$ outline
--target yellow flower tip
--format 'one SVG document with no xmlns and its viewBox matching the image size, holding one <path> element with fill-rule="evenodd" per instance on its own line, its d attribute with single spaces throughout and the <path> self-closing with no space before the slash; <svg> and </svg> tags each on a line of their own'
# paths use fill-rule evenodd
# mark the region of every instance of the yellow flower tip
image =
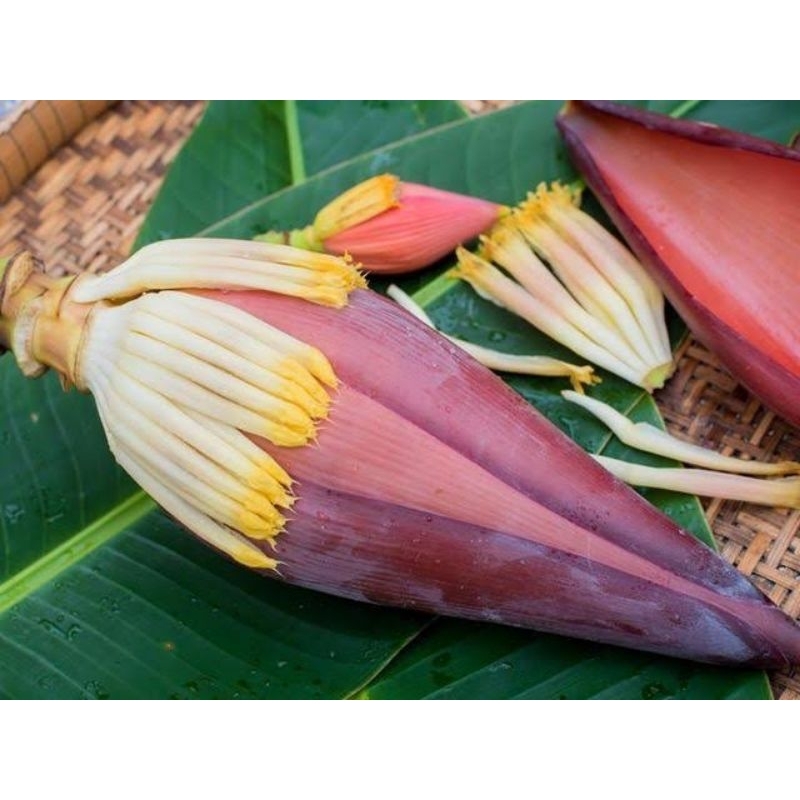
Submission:
<svg viewBox="0 0 800 800">
<path fill-rule="evenodd" d="M 591 366 L 586 365 L 584 366 L 576 366 L 571 371 L 569 377 L 570 382 L 574 390 L 581 395 L 585 394 L 585 386 L 592 386 L 602 383 L 602 378 L 596 374 Z"/>
<path fill-rule="evenodd" d="M 280 562 L 268 556 L 257 548 L 241 545 L 232 550 L 230 554 L 237 562 L 245 566 L 255 569 L 268 569 L 277 572 Z"/>
<path fill-rule="evenodd" d="M 367 272 L 360 261 L 356 260 L 350 252 L 346 250 L 341 254 L 334 257 L 341 259 L 348 268 L 348 272 L 345 279 L 350 290 L 368 288 Z"/>
<path fill-rule="evenodd" d="M 271 523 L 279 523 L 282 519 L 280 513 L 276 510 L 275 505 L 265 495 L 253 490 L 247 491 L 246 489 L 241 499 L 242 504 L 246 510 L 255 514 Z"/>
<path fill-rule="evenodd" d="M 315 369 L 328 378 L 331 370 L 326 361 L 321 363 L 315 347 L 305 347 L 302 352 L 294 351 L 286 358 L 279 361 L 273 367 L 274 373 L 283 379 L 280 387 L 275 389 L 273 393 L 299 406 L 316 418 L 323 413 L 329 402 L 328 392 L 321 384 L 321 378 L 315 375 Z"/>
<path fill-rule="evenodd" d="M 319 349 L 309 346 L 304 355 L 304 362 L 306 367 L 317 380 L 325 386 L 335 389 L 338 385 L 338 379 L 330 362 L 327 358 Z M 330 401 L 329 395 L 325 392 L 322 401 L 325 407 L 326 411 Z"/>
<path fill-rule="evenodd" d="M 541 191 L 543 196 L 551 203 L 566 206 L 571 206 L 575 207 L 580 206 L 582 195 L 582 187 L 575 185 L 565 185 L 557 181 L 553 181 L 550 185 L 549 189 L 542 184 L 537 188 L 537 192 Z"/>
<path fill-rule="evenodd" d="M 481 237 L 481 242 L 485 251 L 491 260 L 497 260 L 493 258 L 497 251 L 506 247 L 510 239 L 519 235 L 514 213 L 512 213 L 502 218 L 491 230 L 489 234 Z"/>
<path fill-rule="evenodd" d="M 482 235 L 479 239 L 479 245 L 475 251 L 477 256 L 487 261 L 491 261 L 495 259 L 493 257 L 494 249 L 493 244 L 487 235 Z"/>
<path fill-rule="evenodd" d="M 401 182 L 397 176 L 388 173 L 382 175 L 376 176 L 366 181 L 362 185 L 368 185 L 373 196 L 379 205 L 384 206 L 386 210 L 400 206 Z"/>
<path fill-rule="evenodd" d="M 456 254 L 459 264 L 450 271 L 454 272 L 456 277 L 468 277 L 472 275 L 480 274 L 488 264 L 486 259 L 482 258 L 463 247 L 459 246 L 456 250 Z"/>
<path fill-rule="evenodd" d="M 368 283 L 366 274 L 360 262 L 356 262 L 348 252 L 345 255 L 347 263 L 352 266 L 352 272 L 349 276 L 349 286 L 350 290 L 360 289 L 364 289 L 368 288 Z"/>
<path fill-rule="evenodd" d="M 575 186 L 565 185 L 558 182 L 551 183 L 549 187 L 543 182 L 537 186 L 536 191 L 528 194 L 526 199 L 515 210 L 515 215 L 519 218 L 532 221 L 539 217 L 545 217 L 552 208 L 566 208 L 573 210 L 581 204 L 581 189 Z"/>
<path fill-rule="evenodd" d="M 296 499 L 294 495 L 280 484 L 271 476 L 265 473 L 253 471 L 255 472 L 245 479 L 245 485 L 252 490 L 265 498 L 274 506 L 284 508 L 291 508 Z"/>
<path fill-rule="evenodd" d="M 270 443 L 283 447 L 301 447 L 316 439 L 316 429 L 312 422 L 305 430 L 299 430 L 275 423 L 269 420 L 265 420 L 264 429 L 262 434 Z"/>
<path fill-rule="evenodd" d="M 261 515 L 242 507 L 238 509 L 235 518 L 236 529 L 251 539 L 258 540 L 272 539 L 281 533 L 286 523 L 285 518 L 270 506 L 271 518 L 267 520 Z"/>
<path fill-rule="evenodd" d="M 318 398 L 309 394 L 306 390 L 301 387 L 296 387 L 289 400 L 304 409 L 312 419 L 318 420 L 327 418 L 328 410 L 330 402 L 330 396 L 326 390 L 323 398 Z"/>
<path fill-rule="evenodd" d="M 259 449 L 259 453 L 253 462 L 254 467 L 245 478 L 247 484 L 260 491 L 264 491 L 268 488 L 277 484 L 289 491 L 294 482 L 290 475 L 268 454 Z"/>
<path fill-rule="evenodd" d="M 276 507 L 282 508 L 288 510 L 292 509 L 298 498 L 293 494 L 285 491 L 281 496 L 273 501 Z"/>
<path fill-rule="evenodd" d="M 502 263 L 502 255 L 514 241 L 514 238 L 520 236 L 515 216 L 516 212 L 510 211 L 508 215 L 499 220 L 487 234 L 482 235 L 479 239 L 480 245 L 476 252 L 478 257 L 488 262 Z"/>
<path fill-rule="evenodd" d="M 398 177 L 390 174 L 383 174 L 366 180 L 341 194 L 322 209 L 316 216 L 313 224 L 314 238 L 321 242 L 371 219 L 376 216 L 400 205 L 400 181 Z"/>
<path fill-rule="evenodd" d="M 541 231 L 546 224 L 540 204 L 529 204 L 526 202 L 513 212 L 513 218 L 516 228 L 528 239 L 535 239 L 537 235 L 537 231 Z"/>
<path fill-rule="evenodd" d="M 302 288 L 298 293 L 298 296 L 304 299 L 317 304 L 339 309 L 346 307 L 348 303 L 348 291 L 343 287 L 319 286 L 310 286 Z"/>
<path fill-rule="evenodd" d="M 334 255 L 323 252 L 311 252 L 299 251 L 298 260 L 298 266 L 302 266 L 319 274 L 329 276 L 332 282 L 351 288 L 358 288 L 364 286 L 364 279 L 359 270 L 359 266 L 349 254 L 342 256 Z"/>
<path fill-rule="evenodd" d="M 316 427 L 314 418 L 306 412 L 291 403 L 284 402 L 265 413 L 270 421 L 305 436 L 312 437 Z"/>
</svg>

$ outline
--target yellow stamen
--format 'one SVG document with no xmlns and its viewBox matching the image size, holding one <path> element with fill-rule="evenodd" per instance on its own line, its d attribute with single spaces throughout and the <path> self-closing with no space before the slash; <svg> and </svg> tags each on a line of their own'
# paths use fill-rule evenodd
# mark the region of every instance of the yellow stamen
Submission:
<svg viewBox="0 0 800 800">
<path fill-rule="evenodd" d="M 662 293 L 641 265 L 617 239 L 590 216 L 580 209 L 580 195 L 570 188 L 554 182 L 549 188 L 542 182 L 520 207 L 520 218 L 527 220 L 538 220 L 544 228 L 551 227 L 575 250 L 579 250 L 625 301 L 638 324 L 643 338 L 655 363 L 666 365 L 671 364 L 672 356 L 663 314 L 664 302 Z"/>
<path fill-rule="evenodd" d="M 232 425 L 240 430 L 264 437 L 273 443 L 282 446 L 293 447 L 305 445 L 313 435 L 313 430 L 302 433 L 279 424 L 184 377 L 129 353 L 124 353 L 118 358 L 117 368 L 148 385 L 172 401 L 218 420 Z"/>
<path fill-rule="evenodd" d="M 181 466 L 230 497 L 256 510 L 265 509 L 264 513 L 271 515 L 273 511 L 266 506 L 275 504 L 288 505 L 288 497 L 285 489 L 274 478 L 269 485 L 270 490 L 258 495 L 251 486 L 250 474 L 253 470 L 250 462 L 240 456 L 238 460 L 246 462 L 244 469 L 225 452 L 226 465 L 222 466 L 205 452 L 210 449 L 217 456 L 216 439 L 211 441 L 212 447 L 208 447 L 209 435 L 173 404 L 148 389 L 142 384 L 124 375 L 114 376 L 115 392 L 121 404 L 126 407 L 128 424 L 136 433 L 148 441 L 153 448 L 173 459 Z M 226 469 L 232 460 L 239 469 Z"/>
<path fill-rule="evenodd" d="M 241 481 L 243 485 L 261 493 L 273 504 L 289 508 L 294 501 L 288 489 L 291 482 L 287 474 L 275 463 L 273 459 L 258 448 L 257 452 L 263 458 L 253 461 L 234 445 L 225 434 L 229 429 L 206 417 L 198 421 L 197 417 L 176 405 L 143 384 L 137 383 L 135 387 L 137 408 L 148 418 L 159 421 L 166 430 L 234 477 Z M 232 434 L 252 443 L 238 431 L 232 430 Z"/>
<path fill-rule="evenodd" d="M 578 208 L 581 193 L 571 187 L 541 184 L 516 210 L 496 224 L 488 236 L 483 237 L 479 255 L 496 262 L 516 280 L 533 301 L 525 299 L 494 273 L 469 278 L 462 265 L 453 274 L 469 281 L 479 294 L 514 311 L 553 338 L 587 358 L 649 391 L 662 386 L 674 369 L 663 312 L 665 303 L 660 291 L 631 254 L 601 226 Z"/>
<path fill-rule="evenodd" d="M 529 193 L 526 199 L 521 205 L 521 209 L 531 209 L 538 208 L 546 211 L 553 207 L 566 208 L 578 208 L 581 203 L 582 190 L 575 185 L 565 185 L 555 180 L 548 186 L 544 181 L 538 184 L 535 192 Z"/>
<path fill-rule="evenodd" d="M 279 464 L 269 455 L 238 430 L 219 421 L 190 409 L 184 408 L 185 413 L 233 448 L 251 463 L 253 471 L 244 471 L 250 484 L 255 488 L 263 490 L 272 485 L 272 480 L 283 486 L 290 488 L 293 482 L 291 478 Z"/>
<path fill-rule="evenodd" d="M 614 237 L 583 212 L 570 206 L 567 211 L 560 208 L 549 209 L 546 213 L 548 221 L 566 238 L 572 241 L 587 257 L 616 289 L 626 301 L 647 339 L 651 349 L 661 360 L 671 361 L 671 352 L 663 316 L 664 306 L 663 295 L 638 262 L 617 243 Z M 600 235 L 598 231 L 603 231 L 604 235 Z"/>
<path fill-rule="evenodd" d="M 298 406 L 306 413 L 315 418 L 325 417 L 327 404 L 311 396 L 302 386 L 281 377 L 282 362 L 294 363 L 291 359 L 277 354 L 263 353 L 259 362 L 252 361 L 174 322 L 167 320 L 145 309 L 131 316 L 130 329 L 159 342 L 168 343 L 182 353 L 186 353 L 242 380 L 276 397 Z"/>
<path fill-rule="evenodd" d="M 140 384 L 117 375 L 103 386 L 95 388 L 108 399 L 109 406 L 124 414 L 124 425 L 118 427 L 117 437 L 128 445 L 135 448 L 166 476 L 199 494 L 202 500 L 223 496 L 233 502 L 234 506 L 242 504 L 268 521 L 276 522 L 281 518 L 270 501 L 247 486 L 238 475 L 234 475 L 222 468 L 186 443 L 163 425 L 160 417 L 153 418 L 144 413 L 140 405 Z"/>
<path fill-rule="evenodd" d="M 543 221 L 528 214 L 517 214 L 516 219 L 520 229 L 530 243 L 548 262 L 563 283 L 588 312 L 622 335 L 630 346 L 648 362 L 658 359 L 656 354 L 652 352 L 627 304 L 608 281 L 582 253 L 574 248 Z"/>
<path fill-rule="evenodd" d="M 246 510 L 237 502 L 197 476 L 193 469 L 185 469 L 166 454 L 157 450 L 153 439 L 144 437 L 126 416 L 126 425 L 113 424 L 113 418 L 120 415 L 114 405 L 120 401 L 120 394 L 109 388 L 98 388 L 95 393 L 101 415 L 110 434 L 109 440 L 116 457 L 121 453 L 129 454 L 143 469 L 156 478 L 162 486 L 190 501 L 200 511 L 218 522 L 238 530 L 252 538 L 271 538 L 279 533 L 286 521 L 274 508 L 266 518 Z M 158 494 L 151 492 L 155 498 L 159 499 Z"/>
<path fill-rule="evenodd" d="M 320 210 L 316 216 L 312 228 L 314 241 L 321 243 L 330 237 L 349 229 L 399 205 L 400 181 L 395 175 L 384 174 L 366 180 L 346 191 Z"/>
<path fill-rule="evenodd" d="M 223 552 L 236 561 L 251 568 L 276 570 L 279 562 L 268 556 L 245 538 L 217 523 L 201 512 L 191 503 L 182 498 L 179 494 L 164 486 L 130 456 L 122 450 L 116 450 L 115 456 L 122 467 L 142 488 L 157 500 L 162 507 L 185 525 L 207 543 Z"/>
<path fill-rule="evenodd" d="M 163 342 L 132 332 L 124 344 L 124 353 L 136 356 L 152 365 L 158 365 L 176 376 L 180 376 L 217 395 L 250 410 L 276 424 L 301 434 L 308 439 L 314 435 L 314 422 L 302 409 L 263 391 L 252 385 L 189 354 Z"/>
</svg>

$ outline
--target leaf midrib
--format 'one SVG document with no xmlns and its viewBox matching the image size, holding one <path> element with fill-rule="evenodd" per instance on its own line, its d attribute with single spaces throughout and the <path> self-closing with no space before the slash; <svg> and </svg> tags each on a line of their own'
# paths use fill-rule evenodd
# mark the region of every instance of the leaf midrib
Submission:
<svg viewBox="0 0 800 800">
<path fill-rule="evenodd" d="M 124 530 L 157 508 L 156 503 L 142 491 L 138 491 L 107 513 L 90 524 L 74 536 L 29 565 L 0 585 L 0 615 L 11 608 Z"/>
<path fill-rule="evenodd" d="M 302 141 L 299 124 L 299 119 L 296 101 L 292 100 L 285 100 L 285 119 L 287 131 L 287 141 L 289 157 L 291 182 L 290 188 L 304 182 L 307 177 Z"/>
</svg>

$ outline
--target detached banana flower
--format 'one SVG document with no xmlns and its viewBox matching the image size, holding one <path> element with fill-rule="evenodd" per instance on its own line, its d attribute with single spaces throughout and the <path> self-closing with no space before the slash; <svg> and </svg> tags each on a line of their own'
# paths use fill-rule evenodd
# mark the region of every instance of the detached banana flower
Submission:
<svg viewBox="0 0 800 800">
<path fill-rule="evenodd" d="M 119 462 L 176 519 L 222 553 L 269 576 L 353 599 L 532 628 L 710 662 L 774 667 L 800 662 L 800 628 L 732 567 L 607 472 L 482 365 L 390 301 L 364 289 L 360 273 L 345 260 L 262 243 L 202 239 L 153 244 L 107 275 L 52 280 L 37 269 L 31 256 L 19 255 L 6 266 L 0 291 L 0 342 L 12 349 L 23 371 L 33 376 L 52 366 L 69 383 L 94 394 L 110 445 Z"/>
<path fill-rule="evenodd" d="M 694 469 L 662 467 L 652 467 L 597 455 L 595 460 L 616 476 L 632 486 L 657 488 L 686 493 L 765 505 L 800 509 L 800 478 L 795 477 L 767 480 L 701 469 Z"/>
<path fill-rule="evenodd" d="M 763 480 L 760 476 L 771 477 L 800 473 L 800 463 L 790 461 L 766 463 L 729 457 L 708 449 L 681 440 L 647 423 L 634 423 L 607 404 L 574 391 L 564 391 L 561 396 L 585 409 L 606 424 L 620 441 L 639 450 L 677 460 L 707 469 L 697 469 L 650 467 L 601 456 L 593 456 L 603 466 L 625 482 L 636 486 L 666 489 L 700 495 L 767 505 L 800 508 L 800 476 L 775 480 Z"/>
<path fill-rule="evenodd" d="M 487 236 L 481 237 L 482 247 L 477 255 L 459 247 L 457 252 L 459 264 L 450 274 L 469 282 L 481 296 L 515 313 L 552 338 L 592 362 L 649 391 L 662 387 L 674 368 L 664 317 L 664 299 L 659 289 L 632 255 L 607 231 L 578 207 L 581 194 L 555 182 L 550 188 L 542 184 L 512 213 L 503 218 Z"/>
<path fill-rule="evenodd" d="M 339 255 L 349 254 L 371 272 L 391 274 L 407 273 L 429 266 L 449 253 L 458 245 L 473 239 L 493 225 L 506 208 L 489 201 L 404 181 L 393 175 L 385 174 L 368 179 L 345 192 L 320 210 L 311 226 L 287 232 L 270 232 L 257 236 L 257 240 L 283 243 L 311 250 Z"/>
<path fill-rule="evenodd" d="M 545 356 L 509 354 L 469 342 L 456 337 L 443 334 L 450 341 L 465 351 L 482 364 L 492 370 L 525 375 L 553 377 L 568 377 L 575 391 L 582 394 L 584 384 L 592 386 L 600 381 L 591 366 L 580 366 Z M 387 295 L 430 328 L 436 331 L 436 326 L 424 310 L 412 298 L 396 285 L 392 284 L 387 289 Z"/>
<path fill-rule="evenodd" d="M 691 330 L 745 386 L 790 422 L 800 426 L 800 339 L 797 322 L 800 305 L 800 151 L 709 124 L 674 119 L 621 105 L 602 102 L 570 102 L 563 110 L 557 122 L 571 155 L 593 192 Z"/>
</svg>

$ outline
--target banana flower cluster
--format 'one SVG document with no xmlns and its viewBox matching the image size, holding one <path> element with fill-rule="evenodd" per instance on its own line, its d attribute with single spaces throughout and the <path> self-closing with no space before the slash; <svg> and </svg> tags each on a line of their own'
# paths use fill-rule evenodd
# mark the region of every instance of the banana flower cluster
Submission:
<svg viewBox="0 0 800 800">
<path fill-rule="evenodd" d="M 558 342 L 592 362 L 649 391 L 661 387 L 674 369 L 664 317 L 664 300 L 660 290 L 628 250 L 589 215 L 579 209 L 580 193 L 557 183 L 548 188 L 544 183 L 521 204 L 495 226 L 489 235 L 481 238 L 482 246 L 477 255 L 461 247 L 457 252 L 459 264 L 450 274 L 469 282 L 481 296 L 517 314 Z"/>
<path fill-rule="evenodd" d="M 109 274 L 52 280 L 24 253 L 7 264 L 0 287 L 0 339 L 29 376 L 54 367 L 66 382 L 94 395 L 114 456 L 168 512 L 221 553 L 270 577 L 358 600 L 531 628 L 715 663 L 779 666 L 800 662 L 800 628 L 724 561 L 606 471 L 481 364 L 394 303 L 367 290 L 357 269 L 346 260 L 264 243 L 215 240 L 155 243 Z"/>
</svg>

